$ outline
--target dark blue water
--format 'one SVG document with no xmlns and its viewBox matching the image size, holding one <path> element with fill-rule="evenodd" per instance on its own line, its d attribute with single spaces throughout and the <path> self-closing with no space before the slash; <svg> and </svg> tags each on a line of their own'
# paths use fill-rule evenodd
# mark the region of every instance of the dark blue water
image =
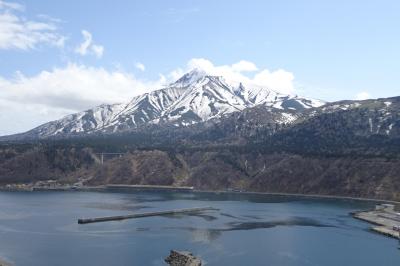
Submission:
<svg viewBox="0 0 400 266">
<path fill-rule="evenodd" d="M 354 219 L 347 214 L 351 211 L 371 207 L 372 203 L 343 200 L 321 199 L 308 199 L 292 197 L 228 194 L 146 192 L 124 193 L 62 192 L 8 193 L 0 192 L 0 257 L 21 266 L 50 265 L 165 265 L 163 261 L 171 249 L 188 250 L 199 256 L 209 265 L 333 265 L 386 265 L 400 265 L 400 252 L 397 241 L 368 231 L 368 224 Z M 198 215 L 183 215 L 164 217 L 153 217 L 113 222 L 81 225 L 77 224 L 77 218 L 116 215 L 129 213 L 192 207 L 210 206 L 220 209 L 219 211 L 208 211 Z"/>
</svg>

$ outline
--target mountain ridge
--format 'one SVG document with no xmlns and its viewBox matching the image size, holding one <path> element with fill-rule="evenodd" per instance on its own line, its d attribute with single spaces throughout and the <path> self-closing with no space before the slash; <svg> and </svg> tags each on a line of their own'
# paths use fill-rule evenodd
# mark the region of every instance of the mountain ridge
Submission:
<svg viewBox="0 0 400 266">
<path fill-rule="evenodd" d="M 359 101 L 339 101 L 301 111 L 258 105 L 210 119 L 204 122 L 178 127 L 170 123 L 147 124 L 134 130 L 111 133 L 84 134 L 70 138 L 47 138 L 31 141 L 0 142 L 0 188 L 9 184 L 34 183 L 40 180 L 56 180 L 61 183 L 90 185 L 127 184 L 193 186 L 200 190 L 234 190 L 265 192 L 333 195 L 400 200 L 400 97 L 392 97 Z M 116 152 L 120 155 L 102 160 L 99 154 Z M 295 119 L 290 121 L 284 120 L 289 112 Z"/>
<path fill-rule="evenodd" d="M 286 110 L 294 110 L 301 111 L 306 109 L 323 105 L 322 101 L 300 97 L 296 95 L 286 95 L 267 88 L 256 88 L 246 87 L 241 83 L 237 86 L 227 82 L 222 76 L 214 76 L 198 69 L 194 69 L 166 87 L 161 89 L 133 97 L 129 102 L 116 104 L 103 104 L 87 110 L 66 116 L 60 119 L 46 123 L 24 133 L 16 134 L 15 137 L 19 139 L 28 138 L 44 138 L 58 135 L 66 137 L 72 134 L 89 133 L 107 133 L 128 131 L 149 124 L 170 124 L 179 127 L 207 121 L 214 118 L 218 118 L 224 115 L 260 105 Z M 11 135 L 5 139 L 12 139 Z"/>
</svg>

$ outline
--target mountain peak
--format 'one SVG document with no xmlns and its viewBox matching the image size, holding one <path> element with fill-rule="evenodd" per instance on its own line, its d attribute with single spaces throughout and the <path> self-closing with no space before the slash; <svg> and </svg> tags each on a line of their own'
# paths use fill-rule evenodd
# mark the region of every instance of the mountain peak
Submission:
<svg viewBox="0 0 400 266">
<path fill-rule="evenodd" d="M 173 83 L 171 85 L 175 87 L 186 87 L 192 84 L 196 83 L 200 80 L 208 76 L 214 76 L 209 73 L 208 74 L 205 70 L 197 68 L 194 68 L 189 72 L 183 75 L 183 76 Z"/>
</svg>

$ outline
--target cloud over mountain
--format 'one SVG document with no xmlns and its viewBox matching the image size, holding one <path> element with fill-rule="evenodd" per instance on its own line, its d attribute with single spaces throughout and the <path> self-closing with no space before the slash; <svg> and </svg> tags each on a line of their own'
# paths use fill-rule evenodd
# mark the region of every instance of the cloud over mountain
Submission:
<svg viewBox="0 0 400 266">
<path fill-rule="evenodd" d="M 293 80 L 293 74 L 284 70 L 271 71 L 264 69 L 259 71 L 254 63 L 247 61 L 240 61 L 231 65 L 217 65 L 206 59 L 196 58 L 190 60 L 184 68 L 178 68 L 164 75 L 160 74 L 157 79 L 150 80 L 140 79 L 131 73 L 118 70 L 111 70 L 100 67 L 93 67 L 81 64 L 70 63 L 63 67 L 54 68 L 48 71 L 44 71 L 32 76 L 27 76 L 19 72 L 11 80 L 0 76 L 0 121 L 8 130 L 0 131 L 1 135 L 23 131 L 43 122 L 56 119 L 68 114 L 84 110 L 103 103 L 113 103 L 129 101 L 132 97 L 154 90 L 159 89 L 178 78 L 192 69 L 196 68 L 204 70 L 207 74 L 224 76 L 229 82 L 236 83 L 241 82 L 248 86 L 270 88 L 283 93 L 294 93 Z M 10 115 L 19 117 L 18 124 L 12 123 L 9 119 Z M 253 77 L 247 77 L 250 72 Z"/>
<path fill-rule="evenodd" d="M 230 82 L 237 84 L 242 83 L 245 85 L 250 87 L 267 88 L 273 89 L 279 92 L 289 94 L 294 93 L 295 89 L 293 84 L 294 76 L 292 73 L 282 69 L 272 71 L 267 69 L 259 69 L 253 62 L 242 60 L 231 65 L 216 65 L 212 62 L 203 58 L 193 58 L 188 63 L 186 69 L 178 69 L 173 72 L 175 78 L 177 78 L 184 73 L 195 68 L 200 69 L 212 75 L 223 76 Z"/>
</svg>

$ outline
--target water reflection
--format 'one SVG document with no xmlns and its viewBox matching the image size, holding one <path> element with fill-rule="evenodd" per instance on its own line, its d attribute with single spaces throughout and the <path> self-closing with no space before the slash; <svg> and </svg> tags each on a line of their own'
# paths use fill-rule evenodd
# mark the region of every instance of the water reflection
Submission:
<svg viewBox="0 0 400 266">
<path fill-rule="evenodd" d="M 222 235 L 223 232 L 236 231 L 252 230 L 261 229 L 268 229 L 273 228 L 279 226 L 294 226 L 317 227 L 337 227 L 330 224 L 325 224 L 313 219 L 308 218 L 304 217 L 291 217 L 283 220 L 269 221 L 260 221 L 238 222 L 231 222 L 225 223 L 222 227 L 208 228 L 186 227 L 188 226 L 176 227 L 165 227 L 162 229 L 173 230 L 181 230 L 190 231 L 194 242 L 210 242 L 215 240 Z"/>
<path fill-rule="evenodd" d="M 191 233 L 192 241 L 195 242 L 209 243 L 214 241 L 218 239 L 221 236 L 222 232 L 217 230 L 204 229 L 196 228 L 188 228 L 188 229 Z"/>
<path fill-rule="evenodd" d="M 227 213 L 222 213 L 221 211 L 220 215 L 223 216 L 230 218 L 242 220 L 243 218 L 232 215 Z"/>
<path fill-rule="evenodd" d="M 251 215 L 243 215 L 243 217 L 251 219 L 257 219 L 257 220 L 262 218 L 257 216 Z"/>
<path fill-rule="evenodd" d="M 204 214 L 198 213 L 189 213 L 188 216 L 197 217 L 201 218 L 207 221 L 211 221 L 219 219 L 216 216 Z"/>
<path fill-rule="evenodd" d="M 115 193 L 122 192 L 127 193 L 131 193 L 134 197 L 135 201 L 140 202 L 157 202 L 174 200 L 213 201 L 246 201 L 254 203 L 280 203 L 298 201 L 299 199 L 298 197 L 287 195 L 278 195 L 260 194 L 244 193 L 222 192 L 171 192 L 163 190 L 157 191 L 123 190 L 117 190 L 113 189 L 112 192 Z M 133 199 L 127 195 L 130 194 L 126 194 L 127 196 L 123 199 L 130 200 Z"/>
<path fill-rule="evenodd" d="M 18 220 L 25 219 L 31 216 L 30 214 L 20 212 L 18 213 L 13 213 L 0 211 L 0 220 Z"/>
<path fill-rule="evenodd" d="M 229 228 L 221 230 L 224 231 L 247 230 L 261 229 L 272 228 L 278 226 L 300 226 L 323 227 L 334 227 L 333 225 L 325 224 L 313 219 L 301 217 L 293 217 L 285 220 L 272 221 L 252 222 L 234 222 L 228 223 Z"/>
</svg>

